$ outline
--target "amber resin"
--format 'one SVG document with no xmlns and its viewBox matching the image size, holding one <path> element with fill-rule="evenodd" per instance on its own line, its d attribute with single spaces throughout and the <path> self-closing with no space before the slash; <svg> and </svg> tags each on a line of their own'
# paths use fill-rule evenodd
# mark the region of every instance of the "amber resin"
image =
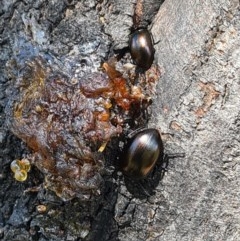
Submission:
<svg viewBox="0 0 240 241">
<path fill-rule="evenodd" d="M 86 74 L 83 78 L 79 79 L 73 78 L 65 74 L 61 69 L 53 68 L 41 57 L 36 57 L 25 62 L 23 66 L 16 71 L 11 76 L 13 81 L 12 86 L 12 96 L 6 109 L 9 125 L 14 134 L 23 140 L 32 149 L 34 154 L 30 160 L 31 164 L 36 165 L 45 175 L 45 185 L 53 191 L 64 200 L 69 200 L 76 196 L 80 198 L 87 199 L 92 195 L 99 194 L 102 181 L 101 173 L 104 169 L 104 149 L 110 139 L 117 136 L 123 132 L 124 118 L 130 118 L 131 110 L 134 106 L 140 106 L 143 101 L 149 99 L 149 95 L 144 94 L 143 88 L 139 85 L 134 85 L 112 66 L 105 62 L 102 67 L 103 71 Z M 155 81 L 159 78 L 156 74 Z M 17 65 L 13 68 L 18 68 Z"/>
<path fill-rule="evenodd" d="M 24 182 L 27 178 L 28 172 L 30 171 L 31 167 L 30 163 L 28 159 L 25 158 L 21 160 L 15 160 L 11 162 L 11 169 L 14 174 L 14 178 L 18 181 Z"/>
</svg>

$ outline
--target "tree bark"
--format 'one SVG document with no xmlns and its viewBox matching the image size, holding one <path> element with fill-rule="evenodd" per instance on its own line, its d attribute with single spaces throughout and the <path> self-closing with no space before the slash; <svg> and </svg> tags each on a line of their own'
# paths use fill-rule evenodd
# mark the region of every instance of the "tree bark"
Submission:
<svg viewBox="0 0 240 241">
<path fill-rule="evenodd" d="M 121 174 L 111 171 L 104 178 L 104 189 L 101 195 L 87 202 L 83 202 L 77 198 L 65 203 L 53 193 L 43 188 L 44 176 L 33 166 L 29 179 L 23 183 L 16 182 L 13 178 L 10 168 L 11 161 L 31 152 L 27 147 L 8 130 L 5 124 L 7 120 L 5 108 L 12 94 L 6 91 L 9 87 L 11 77 L 8 72 L 7 63 L 16 55 L 20 62 L 37 53 L 54 53 L 65 71 L 79 78 L 84 74 L 98 69 L 102 61 L 112 54 L 113 49 L 118 51 L 127 47 L 128 38 L 133 22 L 134 9 L 136 2 L 122 1 L 31 1 L 27 3 L 16 0 L 11 2 L 3 1 L 0 6 L 0 62 L 0 180 L 0 239 L 7 240 L 121 240 L 141 241 L 168 240 L 238 240 L 240 235 L 239 200 L 238 190 L 240 177 L 239 171 L 240 123 L 239 99 L 240 82 L 240 5 L 238 0 L 185 1 L 165 0 L 154 18 L 150 27 L 155 44 L 155 63 L 159 66 L 161 74 L 152 106 L 152 115 L 148 126 L 160 129 L 165 148 L 165 152 L 169 157 L 168 168 L 162 180 L 154 175 L 141 183 L 141 187 L 136 187 L 126 181 Z M 152 6 L 150 14 L 143 8 L 144 23 L 148 23 L 157 7 L 143 1 L 143 6 Z M 108 157 L 110 162 L 116 158 L 111 152 Z M 139 188 L 147 195 L 137 195 Z M 32 49 L 29 43 L 37 48 Z M 22 48 L 26 51 L 20 54 Z M 155 170 L 156 175 L 161 173 Z"/>
</svg>

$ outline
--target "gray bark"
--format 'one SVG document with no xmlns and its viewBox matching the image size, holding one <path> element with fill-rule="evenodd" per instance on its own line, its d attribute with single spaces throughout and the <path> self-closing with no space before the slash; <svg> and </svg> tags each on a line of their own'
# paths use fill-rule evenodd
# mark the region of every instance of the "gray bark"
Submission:
<svg viewBox="0 0 240 241">
<path fill-rule="evenodd" d="M 86 203 L 76 199 L 69 202 L 63 202 L 52 193 L 42 188 L 43 176 L 37 169 L 33 169 L 29 180 L 24 183 L 17 183 L 13 178 L 9 167 L 12 160 L 29 151 L 26 146 L 6 129 L 4 109 L 11 93 L 5 92 L 9 84 L 5 68 L 7 61 L 17 54 L 21 43 L 27 49 L 29 39 L 40 48 L 35 51 L 54 52 L 61 59 L 65 59 L 64 68 L 78 77 L 82 74 L 97 69 L 112 47 L 117 49 L 126 47 L 131 26 L 135 2 L 123 1 L 102 1 L 101 8 L 96 11 L 98 5 L 93 1 L 40 1 L 25 3 L 21 1 L 3 1 L 0 6 L 1 34 L 0 98 L 1 102 L 0 125 L 0 239 L 5 240 L 128 240 L 135 241 L 172 240 L 240 240 L 239 195 L 239 165 L 240 133 L 239 129 L 240 117 L 239 105 L 240 77 L 240 6 L 238 0 L 204 1 L 185 0 L 187 1 L 166 0 L 161 6 L 151 25 L 151 30 L 155 43 L 155 61 L 160 67 L 161 75 L 152 107 L 153 112 L 149 125 L 158 128 L 161 132 L 165 147 L 165 152 L 171 156 L 176 154 L 176 158 L 170 158 L 167 172 L 150 197 L 140 198 L 129 192 L 121 174 L 106 176 L 104 192 L 101 196 Z M 40 204 L 47 206 L 47 211 L 42 213 L 35 208 Z M 104 22 L 104 34 L 98 21 L 103 16 Z M 184 158 L 177 157 L 179 153 L 186 153 Z M 79 65 L 83 68 L 79 73 Z"/>
<path fill-rule="evenodd" d="M 154 21 L 152 31 L 155 39 L 160 41 L 156 48 L 156 56 L 163 72 L 158 88 L 158 99 L 154 102 L 155 110 L 155 123 L 166 135 L 166 140 L 172 153 L 182 149 L 186 152 L 186 158 L 172 161 L 168 172 L 162 182 L 164 189 L 161 193 L 166 201 L 166 206 L 153 205 L 150 209 L 156 210 L 159 218 L 167 211 L 167 217 L 161 224 L 153 225 L 157 230 L 163 230 L 159 240 L 239 240 L 239 193 L 238 189 L 239 181 L 239 154 L 240 142 L 239 124 L 240 58 L 240 46 L 239 1 L 207 1 L 201 2 L 188 0 L 190 1 L 165 1 Z M 157 216 L 155 214 L 153 224 Z M 155 240 L 150 238 L 146 240 Z"/>
</svg>

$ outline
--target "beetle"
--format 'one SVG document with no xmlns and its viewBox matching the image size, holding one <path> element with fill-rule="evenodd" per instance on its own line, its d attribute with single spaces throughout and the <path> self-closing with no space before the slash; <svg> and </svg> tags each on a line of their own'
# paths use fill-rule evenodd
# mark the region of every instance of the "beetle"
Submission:
<svg viewBox="0 0 240 241">
<path fill-rule="evenodd" d="M 160 134 L 158 130 L 153 128 L 145 129 L 138 132 L 130 138 L 123 150 L 122 155 L 120 159 L 120 163 L 122 170 L 125 175 L 135 179 L 142 179 L 146 177 L 151 171 L 155 165 L 157 161 L 163 154 L 163 145 L 162 140 Z"/>
<path fill-rule="evenodd" d="M 153 63 L 155 50 L 153 46 L 153 41 L 152 37 L 150 33 L 147 29 L 139 29 L 130 35 L 129 44 L 130 53 L 133 60 L 137 66 L 145 70 L 147 70 L 151 67 L 152 63 Z"/>
</svg>

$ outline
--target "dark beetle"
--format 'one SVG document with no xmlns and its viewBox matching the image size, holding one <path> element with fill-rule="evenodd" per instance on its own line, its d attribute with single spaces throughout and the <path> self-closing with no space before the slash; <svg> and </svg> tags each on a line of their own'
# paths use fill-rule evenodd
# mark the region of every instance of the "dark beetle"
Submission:
<svg viewBox="0 0 240 241">
<path fill-rule="evenodd" d="M 132 137 L 128 142 L 123 151 L 120 161 L 123 173 L 128 176 L 132 178 L 145 178 L 150 172 L 153 168 L 159 158 L 159 157 L 163 155 L 163 145 L 160 134 L 156 129 L 150 128 L 152 129 L 145 129 L 139 132 Z"/>
<path fill-rule="evenodd" d="M 137 66 L 145 70 L 147 70 L 151 67 L 152 63 L 153 63 L 155 50 L 153 46 L 152 36 L 151 35 L 147 29 L 139 29 L 134 32 L 134 33 L 130 35 L 129 46 L 131 56 Z"/>
</svg>

